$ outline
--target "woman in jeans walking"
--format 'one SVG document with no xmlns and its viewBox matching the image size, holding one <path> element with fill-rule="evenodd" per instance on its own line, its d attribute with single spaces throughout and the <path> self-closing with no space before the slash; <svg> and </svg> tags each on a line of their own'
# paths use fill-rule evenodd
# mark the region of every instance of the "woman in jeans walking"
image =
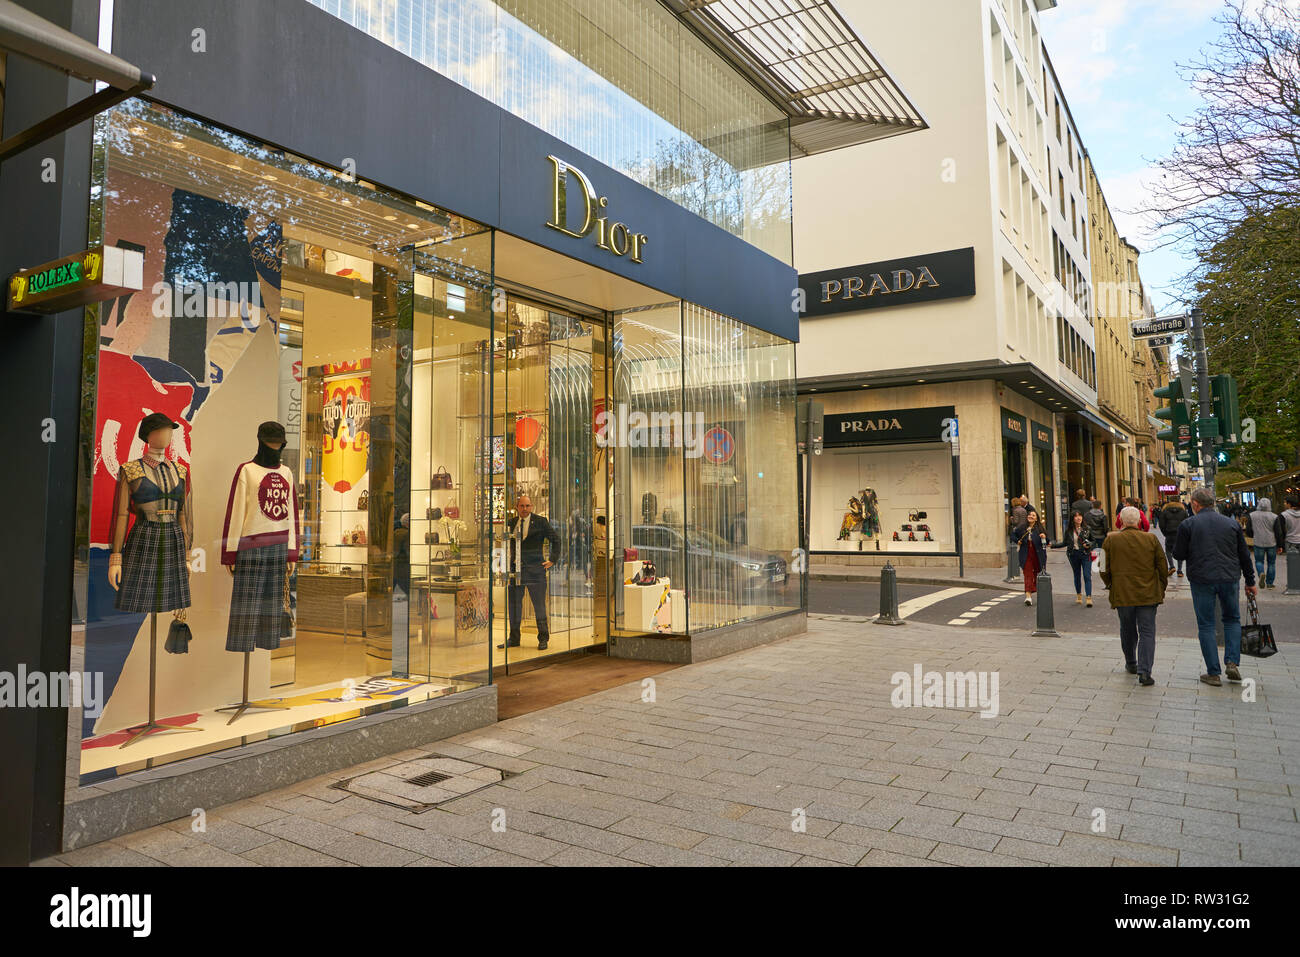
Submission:
<svg viewBox="0 0 1300 957">
<path fill-rule="evenodd" d="M 1067 557 L 1073 572 L 1076 595 L 1076 604 L 1083 604 L 1086 592 L 1086 607 L 1092 607 L 1092 549 L 1097 545 L 1091 539 L 1085 525 L 1083 513 L 1072 512 L 1070 526 L 1066 531 L 1064 543 Z"/>
<path fill-rule="evenodd" d="M 1047 537 L 1046 530 L 1037 512 L 1032 506 L 1027 509 L 1025 523 L 1016 529 L 1016 539 L 1019 546 L 1019 561 L 1023 577 L 1025 592 L 1025 605 L 1032 605 L 1032 596 L 1037 590 L 1037 575 L 1045 569 L 1046 561 Z"/>
</svg>

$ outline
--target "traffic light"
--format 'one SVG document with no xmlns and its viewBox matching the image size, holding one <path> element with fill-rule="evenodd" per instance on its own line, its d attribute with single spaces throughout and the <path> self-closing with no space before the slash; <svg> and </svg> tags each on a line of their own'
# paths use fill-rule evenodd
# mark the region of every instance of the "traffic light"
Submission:
<svg viewBox="0 0 1300 957">
<path fill-rule="evenodd" d="M 1183 384 L 1180 378 L 1171 378 L 1167 385 L 1155 388 L 1152 393 L 1159 399 L 1169 399 L 1169 405 L 1155 409 L 1154 418 L 1169 422 L 1170 426 L 1157 432 L 1157 439 L 1180 445 L 1184 437 L 1182 430 L 1190 426 L 1191 421 L 1186 397 L 1184 393 Z"/>
<path fill-rule="evenodd" d="M 1216 452 L 1216 460 L 1220 466 L 1229 464 L 1236 455 L 1236 451 L 1225 447 L 1220 447 Z"/>
<path fill-rule="evenodd" d="M 1213 414 L 1218 424 L 1218 435 L 1222 446 L 1229 449 L 1237 447 L 1240 443 L 1240 420 L 1237 391 L 1235 379 L 1230 375 L 1223 374 L 1211 377 L 1211 391 Z"/>
</svg>

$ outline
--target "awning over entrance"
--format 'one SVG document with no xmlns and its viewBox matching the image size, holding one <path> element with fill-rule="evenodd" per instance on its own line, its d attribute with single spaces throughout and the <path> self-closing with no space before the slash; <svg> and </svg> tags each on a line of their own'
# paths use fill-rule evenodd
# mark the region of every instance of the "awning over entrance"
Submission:
<svg viewBox="0 0 1300 957">
<path fill-rule="evenodd" d="M 774 4 L 758 4 L 744 0 L 665 0 L 667 5 L 700 37 L 755 84 L 790 117 L 790 150 L 797 157 L 929 128 L 923 116 L 829 0 L 789 0 Z"/>
<path fill-rule="evenodd" d="M 135 66 L 100 49 L 92 43 L 39 17 L 11 0 L 0 0 L 0 51 L 16 53 L 80 79 L 104 82 L 107 86 L 56 114 L 0 142 L 0 161 L 58 134 L 125 99 L 153 86 L 156 77 Z"/>
<path fill-rule="evenodd" d="M 1287 486 L 1300 483 L 1300 468 L 1291 468 L 1236 483 L 1232 483 L 1227 486 L 1229 491 L 1235 493 L 1252 491 L 1271 486 Z"/>
<path fill-rule="evenodd" d="M 1104 441 L 1114 444 L 1124 445 L 1128 443 L 1128 435 L 1112 426 L 1104 420 L 1085 409 L 1081 409 L 1076 414 L 1082 419 L 1097 430 Z"/>
</svg>

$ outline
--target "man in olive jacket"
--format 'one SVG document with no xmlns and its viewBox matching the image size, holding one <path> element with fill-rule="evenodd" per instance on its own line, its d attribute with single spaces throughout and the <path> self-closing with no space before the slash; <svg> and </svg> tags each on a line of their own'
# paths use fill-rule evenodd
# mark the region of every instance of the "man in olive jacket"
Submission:
<svg viewBox="0 0 1300 957">
<path fill-rule="evenodd" d="M 1128 673 L 1139 675 L 1139 685 L 1147 686 L 1155 684 L 1150 675 L 1154 660 L 1156 610 L 1164 599 L 1169 573 L 1165 555 L 1156 536 L 1141 530 L 1141 512 L 1136 507 L 1128 506 L 1120 511 L 1121 530 L 1108 534 L 1102 545 L 1106 555 L 1106 568 L 1100 575 L 1108 587 L 1111 606 L 1118 611 L 1121 643 Z"/>
</svg>

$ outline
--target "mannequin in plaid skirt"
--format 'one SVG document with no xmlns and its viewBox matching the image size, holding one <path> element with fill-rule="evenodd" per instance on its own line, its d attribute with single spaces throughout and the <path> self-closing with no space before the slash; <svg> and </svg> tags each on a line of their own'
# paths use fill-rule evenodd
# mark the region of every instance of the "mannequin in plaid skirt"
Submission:
<svg viewBox="0 0 1300 957">
<path fill-rule="evenodd" d="M 108 574 L 109 582 L 116 592 L 115 607 L 122 611 L 149 613 L 175 611 L 190 607 L 188 553 L 193 534 L 192 503 L 191 499 L 192 477 L 185 464 L 165 458 L 177 424 L 161 413 L 151 413 L 141 421 L 137 436 L 147 444 L 144 456 L 120 465 L 115 497 Z"/>
<path fill-rule="evenodd" d="M 269 421 L 258 426 L 258 455 L 236 469 L 226 511 L 221 561 L 229 568 L 234 579 L 226 645 L 227 651 L 238 652 L 278 648 L 286 627 L 285 605 L 286 583 L 297 563 L 299 538 L 297 489 L 292 471 L 279 461 L 287 434 L 279 422 Z"/>
</svg>

